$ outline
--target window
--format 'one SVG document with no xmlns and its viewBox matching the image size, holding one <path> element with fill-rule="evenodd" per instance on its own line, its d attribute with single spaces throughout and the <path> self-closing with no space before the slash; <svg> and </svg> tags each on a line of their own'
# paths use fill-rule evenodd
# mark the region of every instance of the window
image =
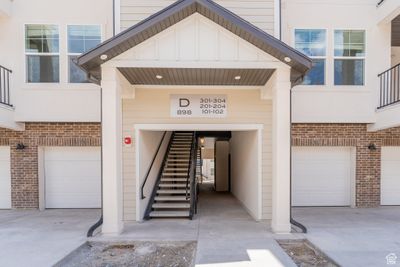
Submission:
<svg viewBox="0 0 400 267">
<path fill-rule="evenodd" d="M 303 85 L 325 85 L 325 72 L 326 50 L 326 31 L 321 29 L 295 29 L 295 48 L 308 56 L 313 59 L 313 67 L 307 74 L 304 78 Z"/>
<path fill-rule="evenodd" d="M 365 31 L 361 30 L 335 30 L 334 43 L 334 85 L 364 85 L 365 55 Z"/>
<path fill-rule="evenodd" d="M 73 60 L 82 53 L 86 52 L 101 43 L 101 33 L 100 26 L 94 25 L 69 25 L 67 30 L 68 34 L 68 59 L 69 81 L 71 83 L 83 83 L 88 82 L 87 80 L 86 73 L 82 70 L 75 64 Z"/>
<path fill-rule="evenodd" d="M 59 33 L 57 25 L 25 25 L 25 43 L 26 65 L 26 80 L 30 83 L 59 83 Z"/>
</svg>

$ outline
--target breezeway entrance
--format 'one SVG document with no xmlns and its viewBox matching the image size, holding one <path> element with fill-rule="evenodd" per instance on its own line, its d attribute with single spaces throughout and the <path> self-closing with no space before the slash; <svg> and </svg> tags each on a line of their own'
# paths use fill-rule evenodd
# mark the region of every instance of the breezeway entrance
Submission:
<svg viewBox="0 0 400 267">
<path fill-rule="evenodd" d="M 220 172 L 226 172 L 229 180 L 224 188 L 218 188 L 217 183 L 208 186 L 207 188 L 214 192 L 219 191 L 223 194 L 231 193 L 254 220 L 261 220 L 262 216 L 262 171 L 261 167 L 262 157 L 261 151 L 262 145 L 262 125 L 252 124 L 201 124 L 197 125 L 185 124 L 156 124 L 152 125 L 135 125 L 136 133 L 136 166 L 138 165 L 136 177 L 137 190 L 136 194 L 137 212 L 136 220 L 139 221 L 143 220 L 147 208 L 151 199 L 151 195 L 155 184 L 159 174 L 159 170 L 151 170 L 143 189 L 144 195 L 142 200 L 142 195 L 141 188 L 150 165 L 160 139 L 164 131 L 170 132 L 173 131 L 191 131 L 201 133 L 206 131 L 210 137 L 213 132 L 227 131 L 231 132 L 231 137 L 229 141 L 226 141 L 228 151 L 223 154 L 229 153 L 231 160 L 230 169 L 228 165 L 224 171 L 222 166 L 218 167 L 218 159 L 216 159 L 216 177 L 222 177 Z M 161 156 L 157 156 L 155 162 L 154 166 L 161 166 Z M 165 149 L 166 144 L 162 144 L 161 150 Z M 201 201 L 201 192 L 199 198 L 199 204 Z"/>
</svg>

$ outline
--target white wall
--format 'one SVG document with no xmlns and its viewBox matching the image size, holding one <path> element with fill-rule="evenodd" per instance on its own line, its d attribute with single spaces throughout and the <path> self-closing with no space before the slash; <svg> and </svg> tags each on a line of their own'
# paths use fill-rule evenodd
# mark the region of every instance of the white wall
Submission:
<svg viewBox="0 0 400 267">
<path fill-rule="evenodd" d="M 282 19 L 282 30 L 283 40 L 290 45 L 294 45 L 294 32 L 295 28 L 312 29 L 327 29 L 327 35 L 326 86 L 296 86 L 293 90 L 293 121 L 300 123 L 312 122 L 319 123 L 342 122 L 370 123 L 375 121 L 375 109 L 378 105 L 379 99 L 379 83 L 377 75 L 390 67 L 391 61 L 390 24 L 376 25 L 377 15 L 376 0 L 327 0 L 323 1 L 317 0 L 283 0 Z M 333 51 L 333 34 L 335 29 L 364 29 L 366 33 L 365 86 L 334 86 Z"/>
<path fill-rule="evenodd" d="M 157 150 L 159 143 L 163 136 L 163 132 L 159 131 L 139 131 L 139 169 L 140 185 L 138 189 L 140 190 L 142 183 L 144 182 L 145 176 L 151 164 L 151 162 Z M 150 172 L 146 184 L 144 188 L 144 199 L 140 199 L 139 204 L 139 220 L 142 220 L 146 209 L 152 194 L 153 189 L 156 182 L 157 178 L 169 141 L 172 132 L 167 132 L 162 145 Z"/>
<path fill-rule="evenodd" d="M 67 84 L 68 67 L 67 56 L 67 36 L 66 28 L 68 24 L 94 24 L 102 26 L 104 39 L 112 36 L 112 0 L 73 0 L 63 1 L 41 0 L 29 1 L 15 0 L 12 4 L 12 16 L 0 20 L 0 64 L 12 70 L 11 102 L 15 107 L 15 120 L 22 122 L 27 121 L 39 121 L 90 122 L 99 121 L 100 117 L 99 101 L 99 87 L 93 84 Z M 60 84 L 27 84 L 25 76 L 25 55 L 24 24 L 55 24 L 59 26 L 60 42 Z"/>
<path fill-rule="evenodd" d="M 232 131 L 232 137 L 230 141 L 231 157 L 231 192 L 242 204 L 251 216 L 255 219 L 260 219 L 258 215 L 259 204 L 258 199 L 259 194 L 258 191 L 258 146 L 258 136 L 257 131 L 240 131 L 242 132 Z"/>
</svg>

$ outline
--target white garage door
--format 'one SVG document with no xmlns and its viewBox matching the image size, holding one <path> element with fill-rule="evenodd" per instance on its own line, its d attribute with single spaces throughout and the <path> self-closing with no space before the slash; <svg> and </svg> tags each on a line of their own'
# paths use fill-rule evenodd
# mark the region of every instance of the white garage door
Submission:
<svg viewBox="0 0 400 267">
<path fill-rule="evenodd" d="M 101 205 L 101 151 L 99 147 L 46 147 L 44 155 L 45 181 L 45 198 L 46 208 L 99 208 Z"/>
<path fill-rule="evenodd" d="M 0 146 L 0 209 L 10 209 L 11 207 L 11 181 L 10 160 L 10 147 L 6 146 Z"/>
<path fill-rule="evenodd" d="M 292 202 L 294 206 L 347 206 L 351 205 L 351 188 L 352 176 L 354 176 L 351 148 L 341 147 L 295 147 L 293 150 L 293 160 L 292 179 L 293 187 Z"/>
<path fill-rule="evenodd" d="M 382 147 L 381 172 L 381 205 L 400 205 L 400 147 Z"/>
</svg>

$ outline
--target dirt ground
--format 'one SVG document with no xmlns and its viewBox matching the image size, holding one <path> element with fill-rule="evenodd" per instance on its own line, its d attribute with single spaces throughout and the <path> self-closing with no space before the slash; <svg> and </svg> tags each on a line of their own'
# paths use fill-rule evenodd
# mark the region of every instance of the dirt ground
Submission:
<svg viewBox="0 0 400 267">
<path fill-rule="evenodd" d="M 196 242 L 146 242 L 87 242 L 55 265 L 57 267 L 114 267 L 119 266 L 123 267 L 127 266 L 144 267 L 189 267 L 194 265 Z"/>
<path fill-rule="evenodd" d="M 340 267 L 331 260 L 327 257 L 314 246 L 306 240 L 277 240 L 279 244 L 285 251 L 293 260 L 297 266 L 302 267 L 307 267 L 311 266 L 316 267 Z"/>
</svg>

